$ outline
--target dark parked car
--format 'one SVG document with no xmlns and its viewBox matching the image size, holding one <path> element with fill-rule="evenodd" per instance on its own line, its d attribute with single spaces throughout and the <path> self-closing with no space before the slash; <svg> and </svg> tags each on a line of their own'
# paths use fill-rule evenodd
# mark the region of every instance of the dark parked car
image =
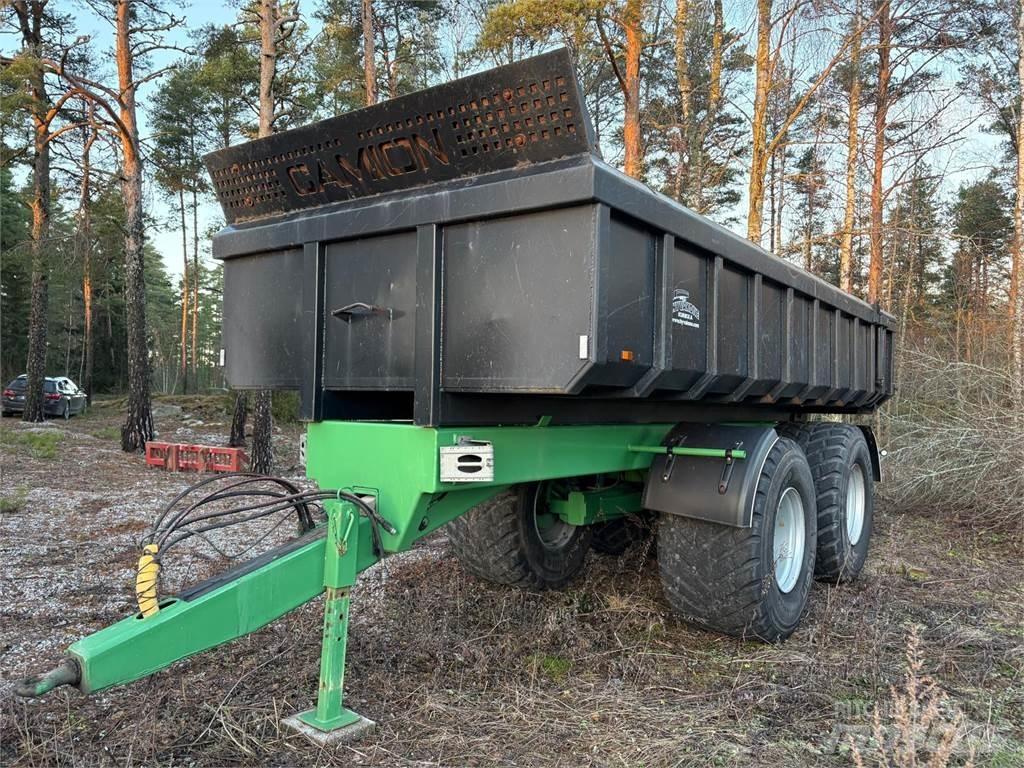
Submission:
<svg viewBox="0 0 1024 768">
<path fill-rule="evenodd" d="M 67 377 L 46 377 L 44 381 L 44 414 L 48 416 L 61 416 L 65 418 L 81 413 L 86 407 L 86 395 Z M 4 416 L 24 412 L 27 387 L 27 375 L 23 374 L 7 384 L 2 393 L 2 411 Z"/>
</svg>

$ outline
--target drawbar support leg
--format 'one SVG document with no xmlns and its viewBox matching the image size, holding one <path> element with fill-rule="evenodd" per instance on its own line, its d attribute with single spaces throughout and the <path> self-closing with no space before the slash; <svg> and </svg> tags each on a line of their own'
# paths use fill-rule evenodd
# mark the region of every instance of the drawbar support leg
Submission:
<svg viewBox="0 0 1024 768">
<path fill-rule="evenodd" d="M 327 504 L 329 515 L 324 575 L 325 589 L 324 617 L 320 674 L 316 708 L 303 712 L 285 722 L 319 743 L 349 740 L 366 734 L 375 724 L 343 706 L 343 689 L 351 588 L 356 580 L 359 513 L 354 504 L 344 501 Z"/>
</svg>

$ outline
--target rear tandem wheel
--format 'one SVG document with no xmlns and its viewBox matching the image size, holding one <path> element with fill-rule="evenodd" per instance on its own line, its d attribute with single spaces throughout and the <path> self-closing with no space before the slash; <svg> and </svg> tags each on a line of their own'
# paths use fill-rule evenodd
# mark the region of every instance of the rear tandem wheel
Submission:
<svg viewBox="0 0 1024 768">
<path fill-rule="evenodd" d="M 757 638 L 773 643 L 786 639 L 796 628 L 805 609 L 813 575 L 816 546 L 815 496 L 813 480 L 804 452 L 794 441 L 781 437 L 770 451 L 760 471 L 750 527 L 742 528 L 662 513 L 658 536 L 658 560 L 664 591 L 673 608 L 690 624 L 730 635 Z"/>
<path fill-rule="evenodd" d="M 873 522 L 873 476 L 870 450 L 861 428 L 852 425 L 832 422 L 817 422 L 802 424 L 789 423 L 779 425 L 776 431 L 793 439 L 804 449 L 814 478 L 817 501 L 817 520 L 818 538 L 815 577 L 823 581 L 836 583 L 852 581 L 860 575 L 867 557 Z"/>
</svg>

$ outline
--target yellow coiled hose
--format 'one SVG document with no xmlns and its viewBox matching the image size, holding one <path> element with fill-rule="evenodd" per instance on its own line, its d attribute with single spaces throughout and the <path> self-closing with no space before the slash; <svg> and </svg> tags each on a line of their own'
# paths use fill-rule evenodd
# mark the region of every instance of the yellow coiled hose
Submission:
<svg viewBox="0 0 1024 768">
<path fill-rule="evenodd" d="M 138 605 L 143 618 L 156 614 L 159 610 L 157 587 L 160 565 L 156 557 L 159 551 L 158 545 L 151 543 L 143 546 L 143 553 L 138 562 L 135 591 Z"/>
</svg>

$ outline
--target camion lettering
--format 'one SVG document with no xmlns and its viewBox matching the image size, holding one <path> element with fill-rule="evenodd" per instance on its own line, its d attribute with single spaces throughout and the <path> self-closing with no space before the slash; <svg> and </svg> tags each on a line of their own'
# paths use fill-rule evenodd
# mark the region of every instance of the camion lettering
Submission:
<svg viewBox="0 0 1024 768">
<path fill-rule="evenodd" d="M 438 131 L 433 129 L 430 135 L 410 134 L 359 147 L 353 160 L 340 154 L 321 154 L 310 160 L 293 163 L 284 170 L 293 191 L 301 197 L 322 193 L 333 187 L 350 191 L 354 186 L 365 192 L 375 182 L 416 173 L 426 173 L 432 165 L 448 166 L 451 162 Z"/>
</svg>

